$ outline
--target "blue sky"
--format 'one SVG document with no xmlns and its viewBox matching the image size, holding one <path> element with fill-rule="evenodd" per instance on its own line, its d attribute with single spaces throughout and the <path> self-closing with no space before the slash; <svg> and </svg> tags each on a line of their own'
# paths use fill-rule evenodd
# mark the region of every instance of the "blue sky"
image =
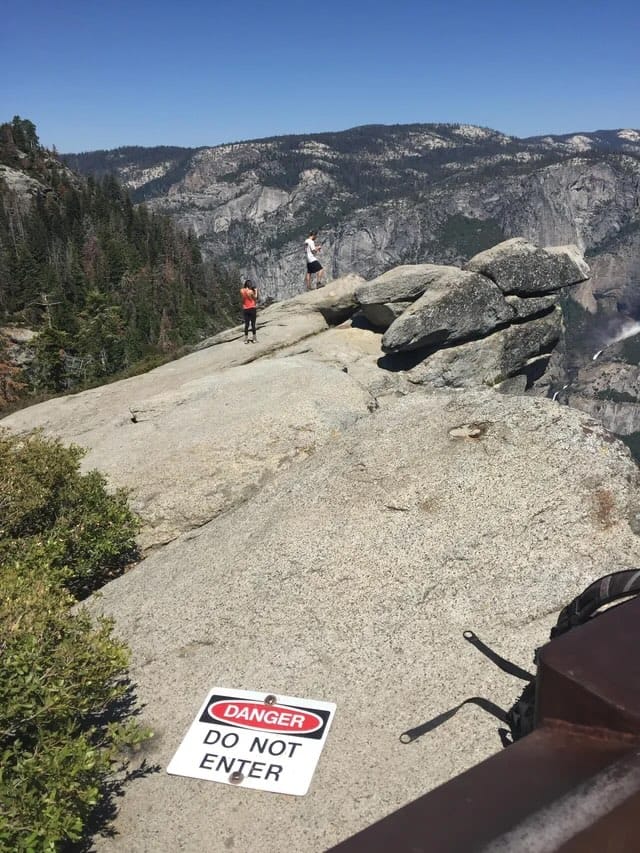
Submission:
<svg viewBox="0 0 640 853">
<path fill-rule="evenodd" d="M 126 1 L 18 0 L 4 8 L 0 36 L 3 71 L 0 87 L 0 121 L 19 115 L 36 123 L 42 143 L 67 153 L 126 145 L 209 145 L 280 134 L 338 130 L 359 125 L 442 121 L 481 124 L 518 136 L 640 126 L 640 4 L 635 0 L 478 1 L 398 0 L 381 4 L 359 0 L 330 0 L 317 4 L 247 0 Z"/>
</svg>

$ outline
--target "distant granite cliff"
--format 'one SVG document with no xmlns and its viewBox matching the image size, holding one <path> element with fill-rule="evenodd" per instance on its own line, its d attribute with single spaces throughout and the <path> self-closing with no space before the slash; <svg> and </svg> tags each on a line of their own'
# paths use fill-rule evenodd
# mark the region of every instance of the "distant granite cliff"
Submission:
<svg viewBox="0 0 640 853">
<path fill-rule="evenodd" d="M 337 133 L 278 137 L 206 148 L 127 148 L 66 156 L 67 163 L 84 172 L 114 172 L 140 201 L 172 215 L 180 224 L 195 231 L 206 254 L 234 263 L 261 283 L 264 294 L 280 300 L 301 291 L 304 273 L 301 245 L 308 229 L 319 228 L 323 245 L 321 257 L 332 278 L 353 272 L 370 279 L 399 264 L 420 262 L 459 263 L 507 237 L 522 236 L 539 245 L 575 244 L 589 256 L 594 278 L 577 292 L 582 305 L 590 311 L 603 299 L 608 312 L 634 302 L 628 288 L 638 283 L 639 268 L 637 246 L 640 235 L 640 131 L 623 130 L 521 139 L 471 125 L 416 124 L 391 126 L 371 125 Z"/>
</svg>

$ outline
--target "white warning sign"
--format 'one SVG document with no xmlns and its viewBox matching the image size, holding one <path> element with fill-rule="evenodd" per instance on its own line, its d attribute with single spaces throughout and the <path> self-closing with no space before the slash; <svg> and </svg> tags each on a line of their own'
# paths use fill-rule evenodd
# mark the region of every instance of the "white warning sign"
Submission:
<svg viewBox="0 0 640 853">
<path fill-rule="evenodd" d="M 248 788 L 302 796 L 307 792 L 326 739 L 336 707 L 333 703 L 272 694 L 264 692 L 212 688 L 167 769 L 167 773 L 198 778 Z"/>
</svg>

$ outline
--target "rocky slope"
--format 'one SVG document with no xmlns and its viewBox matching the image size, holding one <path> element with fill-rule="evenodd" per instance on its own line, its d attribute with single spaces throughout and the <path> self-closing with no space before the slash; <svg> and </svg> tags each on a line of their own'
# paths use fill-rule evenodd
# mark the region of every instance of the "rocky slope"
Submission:
<svg viewBox="0 0 640 853">
<path fill-rule="evenodd" d="M 462 643 L 461 632 L 470 627 L 524 667 L 546 637 L 555 612 L 595 577 L 640 561 L 640 480 L 627 449 L 589 416 L 547 399 L 497 394 L 479 368 L 487 361 L 467 349 L 488 347 L 518 374 L 538 322 L 558 313 L 556 305 L 517 318 L 516 301 L 548 299 L 503 278 L 505 255 L 536 258 L 530 280 L 549 292 L 540 269 L 554 270 L 555 284 L 568 284 L 557 272 L 574 258 L 570 280 L 587 274 L 574 250 L 553 255 L 517 240 L 474 259 L 475 270 L 399 270 L 390 293 L 390 274 L 368 283 L 354 276 L 260 311 L 258 343 L 245 345 L 239 327 L 207 340 L 199 351 L 141 376 L 31 407 L 0 422 L 14 431 L 37 427 L 88 448 L 87 466 L 99 466 L 115 485 L 127 486 L 143 518 L 147 558 L 89 603 L 92 612 L 110 615 L 133 650 L 133 676 L 155 737 L 144 750 L 140 771 L 125 787 L 113 835 L 95 840 L 96 850 L 135 852 L 180 849 L 281 851 L 284 842 L 294 850 L 321 851 L 499 749 L 495 723 L 471 705 L 446 726 L 406 747 L 398 734 L 475 694 L 507 706 L 521 687 Z M 165 769 L 208 690 L 216 685 L 336 701 L 336 716 L 308 796 L 299 799 L 165 774 Z M 486 305 L 498 307 L 495 329 L 474 332 L 478 336 L 414 349 L 412 334 L 400 344 L 404 316 L 421 315 L 420 329 L 442 330 L 449 295 L 436 287 L 445 275 L 489 289 L 487 272 L 498 281 Z M 364 308 L 406 304 L 384 332 L 363 321 Z M 457 353 L 461 378 L 455 380 L 437 360 Z M 439 383 L 415 381 L 420 369 L 439 377 Z M 382 342 L 392 329 L 393 353 L 383 354 Z M 434 302 L 426 298 L 435 273 Z"/>
</svg>

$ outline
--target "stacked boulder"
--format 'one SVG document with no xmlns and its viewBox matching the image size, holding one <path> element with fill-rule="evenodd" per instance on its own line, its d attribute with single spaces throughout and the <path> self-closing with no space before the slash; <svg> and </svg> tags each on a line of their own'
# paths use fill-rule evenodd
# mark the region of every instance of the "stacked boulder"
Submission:
<svg viewBox="0 0 640 853">
<path fill-rule="evenodd" d="M 468 387 L 476 384 L 498 385 L 519 374 L 526 380 L 527 370 L 535 363 L 543 371 L 562 333 L 562 316 L 559 304 L 559 290 L 589 278 L 588 266 L 576 246 L 538 248 L 520 237 L 506 241 L 473 257 L 463 268 L 428 264 L 400 266 L 357 288 L 355 296 L 369 322 L 384 330 L 381 349 L 390 355 L 413 352 L 412 366 L 407 372 L 410 381 L 438 386 Z"/>
</svg>

